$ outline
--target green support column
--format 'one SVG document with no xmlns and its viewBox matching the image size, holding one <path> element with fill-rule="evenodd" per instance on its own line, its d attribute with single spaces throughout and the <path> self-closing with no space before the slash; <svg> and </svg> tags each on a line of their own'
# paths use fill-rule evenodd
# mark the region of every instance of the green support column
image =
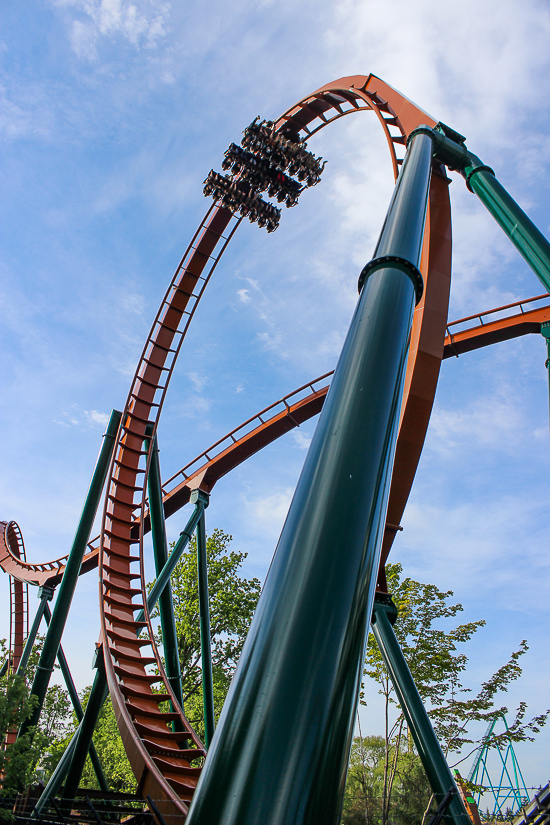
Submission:
<svg viewBox="0 0 550 825">
<path fill-rule="evenodd" d="M 197 527 L 197 567 L 200 621 L 201 655 L 205 741 L 206 748 L 209 749 L 215 730 L 215 721 L 213 691 L 211 644 L 208 581 L 207 552 L 204 509 L 209 505 L 209 495 L 201 490 L 194 490 L 191 495 L 191 503 L 201 500 L 204 506 Z"/>
<path fill-rule="evenodd" d="M 148 478 L 149 508 L 156 576 L 158 577 L 168 560 L 168 555 L 161 482 L 158 443 L 155 435 L 152 448 L 152 455 Z M 183 709 L 183 703 L 178 643 L 170 580 L 168 579 L 165 587 L 159 598 L 159 606 L 166 675 L 179 704 Z"/>
<path fill-rule="evenodd" d="M 173 571 L 186 547 L 191 539 L 199 521 L 204 508 L 204 501 L 198 500 L 185 528 L 181 533 L 176 544 L 148 596 L 147 601 L 147 606 L 150 613 L 152 612 L 159 598 L 167 584 Z M 142 609 L 135 619 L 139 621 L 144 621 L 144 612 Z"/>
<path fill-rule="evenodd" d="M 549 384 L 549 403 L 550 401 L 550 323 L 546 322 L 546 323 L 541 324 L 541 332 L 542 336 L 546 339 L 547 351 L 547 358 L 545 364 L 548 372 Z"/>
<path fill-rule="evenodd" d="M 149 611 L 152 612 L 178 561 L 192 537 L 204 507 L 204 502 L 200 499 L 196 504 L 193 512 L 180 536 L 176 545 L 150 593 L 147 602 Z M 80 774 L 76 783 L 77 788 L 85 759 L 81 759 L 85 741 L 79 739 L 83 723 L 81 722 L 70 743 L 46 787 L 36 807 L 36 814 L 39 815 L 51 796 L 55 796 L 62 784 L 72 762 L 77 740 L 79 744 L 79 754 L 76 759 L 80 765 Z M 104 667 L 96 675 L 93 689 L 95 694 L 99 699 L 88 705 L 83 715 L 86 720 L 87 730 L 85 737 L 93 746 L 92 737 L 97 718 L 107 694 L 107 682 Z M 137 616 L 137 621 L 143 621 L 144 615 L 143 609 Z M 72 770 L 75 776 L 78 771 L 77 762 Z M 74 785 L 75 778 L 71 778 L 71 784 Z"/>
<path fill-rule="evenodd" d="M 31 815 L 31 820 L 40 817 L 49 800 L 57 794 L 60 789 L 74 753 L 74 749 L 82 726 L 81 722 L 70 741 L 67 747 L 36 804 Z"/>
<path fill-rule="evenodd" d="M 98 716 L 108 694 L 108 688 L 104 662 L 104 656 L 102 647 L 97 647 L 94 665 L 97 670 L 83 718 L 79 727 L 78 736 L 75 742 L 74 749 L 66 775 L 62 798 L 67 806 L 73 801 L 79 785 L 86 758 L 92 745 L 92 739 Z"/>
<path fill-rule="evenodd" d="M 432 164 L 432 136 L 421 134 L 412 136 L 373 260 L 363 269 L 361 294 L 278 544 L 192 803 L 185 825 L 335 825 L 340 818 L 369 622 L 371 616 L 394 457 L 413 310 L 423 288 L 419 267 Z"/>
<path fill-rule="evenodd" d="M 472 825 L 469 818 L 424 706 L 395 635 L 392 625 L 397 617 L 396 607 L 389 596 L 377 595 L 374 604 L 372 627 L 376 640 L 396 693 L 402 710 L 438 805 L 442 802 L 448 792 L 452 790 L 453 796 L 443 820 L 452 825 Z"/>
<path fill-rule="evenodd" d="M 31 693 L 39 698 L 32 715 L 21 727 L 20 734 L 38 723 L 41 711 L 74 593 L 84 555 L 105 481 L 122 413 L 113 409 L 108 425 L 81 516 L 59 589 L 50 624 L 31 690 Z"/>
<path fill-rule="evenodd" d="M 494 171 L 466 148 L 463 137 L 453 132 L 454 140 L 443 133 L 452 131 L 440 124 L 441 131 L 431 129 L 435 145 L 434 156 L 449 166 L 451 170 L 456 169 L 463 175 L 470 191 L 476 194 L 530 266 L 546 289 L 550 293 L 550 243 L 495 177 Z"/>
<path fill-rule="evenodd" d="M 60 643 L 57 658 L 75 714 L 79 723 L 82 721 L 84 714 L 76 688 L 72 678 L 62 646 Z M 93 742 L 91 742 L 89 754 L 101 791 L 109 791 L 109 787 L 104 776 L 100 761 Z M 46 604 L 44 615 L 47 625 L 50 623 L 51 617 L 49 606 Z"/>
<path fill-rule="evenodd" d="M 38 594 L 40 601 L 30 630 L 25 645 L 17 670 L 17 674 L 23 674 L 27 667 L 30 656 L 32 651 L 42 618 L 46 610 L 48 601 L 52 600 L 55 591 L 53 587 L 45 586 L 41 586 L 38 590 Z"/>
</svg>

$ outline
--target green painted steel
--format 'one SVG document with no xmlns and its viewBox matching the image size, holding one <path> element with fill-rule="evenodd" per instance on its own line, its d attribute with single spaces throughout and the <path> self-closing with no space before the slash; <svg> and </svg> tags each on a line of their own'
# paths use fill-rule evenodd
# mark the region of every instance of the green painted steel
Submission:
<svg viewBox="0 0 550 825">
<path fill-rule="evenodd" d="M 97 719 L 108 693 L 108 688 L 103 656 L 103 651 L 100 646 L 97 650 L 95 663 L 97 670 L 82 721 L 79 727 L 78 737 L 75 741 L 74 749 L 67 770 L 62 797 L 65 807 L 69 807 L 71 802 L 74 798 L 80 782 L 85 761 L 91 747 L 93 734 Z"/>
<path fill-rule="evenodd" d="M 418 134 L 410 144 L 376 251 L 377 264 L 369 270 L 351 324 L 220 720 L 191 805 L 186 825 L 250 825 L 265 822 L 276 825 L 333 825 L 339 821 L 362 670 L 365 642 L 372 610 L 398 426 L 407 352 L 415 300 L 414 269 L 418 270 L 432 163 L 432 137 Z M 385 255 L 399 259 L 395 262 L 379 260 Z"/>
<path fill-rule="evenodd" d="M 456 787 L 454 780 L 413 679 L 393 630 L 392 625 L 397 616 L 397 611 L 390 597 L 377 596 L 374 603 L 372 626 L 375 637 L 398 698 L 402 710 L 438 805 L 442 802 L 448 792 L 453 791 L 453 796 L 443 820 L 454 825 L 472 825 Z"/>
<path fill-rule="evenodd" d="M 87 545 L 106 477 L 122 413 L 113 409 L 107 428 L 81 516 L 59 589 L 51 620 L 31 690 L 32 694 L 39 698 L 32 715 L 21 728 L 20 733 L 25 732 L 29 727 L 38 723 L 41 711 L 69 611 L 80 571 L 83 556 Z"/>
<path fill-rule="evenodd" d="M 148 477 L 149 507 L 156 577 L 161 573 L 168 560 L 168 553 L 162 493 L 158 444 L 156 435 L 153 440 L 152 455 Z M 170 579 L 168 579 L 165 587 L 159 597 L 159 606 L 166 675 L 179 705 L 183 708 L 183 702 L 178 644 Z"/>
<path fill-rule="evenodd" d="M 4 662 L 1 668 L 0 669 L 0 678 L 3 678 L 6 674 L 8 670 L 9 664 L 9 656 Z"/>
<path fill-rule="evenodd" d="M 152 612 L 160 596 L 167 584 L 174 569 L 186 548 L 196 528 L 204 507 L 203 501 L 199 500 L 196 504 L 193 512 L 180 536 L 165 565 L 158 576 L 156 581 L 147 598 L 147 605 L 149 612 Z M 144 611 L 142 610 L 137 616 L 137 621 L 144 621 Z"/>
<path fill-rule="evenodd" d="M 201 654 L 204 723 L 205 727 L 205 743 L 207 750 L 210 746 L 215 732 L 215 721 L 213 691 L 210 621 L 208 579 L 207 552 L 205 520 L 204 511 L 209 502 L 208 494 L 200 490 L 194 490 L 191 496 L 192 504 L 202 500 L 203 508 L 197 527 L 197 567 L 200 623 Z"/>
<path fill-rule="evenodd" d="M 550 404 L 550 323 L 542 323 L 541 326 L 541 332 L 542 336 L 546 339 L 547 353 L 547 358 L 545 362 L 546 367 L 548 372 L 549 388 L 549 406 Z"/>
<path fill-rule="evenodd" d="M 61 787 L 72 758 L 74 753 L 75 746 L 80 732 L 82 723 L 80 723 L 48 782 L 37 802 L 35 807 L 31 815 L 31 820 L 40 817 L 44 809 L 52 797 L 56 795 Z"/>
<path fill-rule="evenodd" d="M 79 723 L 83 719 L 84 713 L 80 701 L 61 643 L 59 646 L 57 658 L 76 717 Z M 110 791 L 102 769 L 101 764 L 93 742 L 92 741 L 89 753 L 93 768 L 102 791 Z M 51 612 L 47 604 L 43 615 L 48 626 L 51 619 Z"/>
<path fill-rule="evenodd" d="M 204 507 L 204 502 L 201 500 L 196 503 L 194 510 L 176 545 L 149 595 L 147 602 L 149 612 L 153 610 L 164 587 L 192 536 Z M 63 782 L 67 771 L 72 762 L 77 739 L 75 734 L 44 791 L 37 806 L 38 815 L 51 796 L 56 794 Z M 103 667 L 95 676 L 94 687 L 98 681 L 96 692 L 101 697 L 100 689 L 103 685 L 103 698 L 100 703 L 95 701 L 95 709 L 89 703 L 84 714 L 87 719 L 87 732 L 84 737 L 92 744 L 93 731 L 97 720 L 97 716 L 107 695 L 107 683 Z M 77 785 L 79 783 L 85 759 L 85 741 L 79 739 L 79 753 L 76 758 L 81 765 Z M 142 610 L 137 617 L 137 621 L 143 621 L 144 613 Z M 74 776 L 79 771 L 75 761 Z M 77 731 L 79 738 L 82 722 Z M 74 784 L 73 777 L 70 782 Z"/>
<path fill-rule="evenodd" d="M 536 274 L 546 290 L 550 293 L 550 245 L 548 241 L 491 172 L 487 171 L 487 167 L 482 167 L 478 172 L 476 168 L 467 165 L 462 173 L 469 181 L 470 187 L 486 207 Z"/>
<path fill-rule="evenodd" d="M 476 753 L 472 767 L 468 775 L 468 781 L 478 786 L 484 786 L 486 791 L 474 793 L 476 804 L 480 806 L 482 799 L 492 798 L 493 804 L 493 816 L 502 819 L 506 816 L 507 810 L 517 814 L 529 802 L 529 796 L 511 739 L 493 750 L 494 756 L 490 769 L 488 759 L 491 748 L 491 739 L 498 721 L 503 721 L 505 732 L 509 730 L 505 713 L 500 716 L 491 721 Z M 491 775 L 499 775 L 498 781 L 493 781 Z M 501 765 L 497 768 L 499 759 Z"/>
<path fill-rule="evenodd" d="M 550 243 L 510 195 L 497 179 L 492 169 L 486 165 L 462 143 L 458 143 L 443 133 L 447 130 L 441 123 L 434 132 L 427 127 L 420 127 L 424 131 L 432 131 L 434 139 L 434 156 L 453 169 L 459 171 L 465 179 L 469 189 L 476 194 L 536 274 L 546 290 L 550 292 Z"/>
<path fill-rule="evenodd" d="M 25 645 L 17 670 L 18 675 L 24 673 L 27 667 L 30 656 L 32 651 L 42 618 L 43 617 L 47 606 L 47 602 L 52 600 L 55 591 L 53 587 L 41 586 L 38 591 L 40 601 L 28 636 Z"/>
</svg>

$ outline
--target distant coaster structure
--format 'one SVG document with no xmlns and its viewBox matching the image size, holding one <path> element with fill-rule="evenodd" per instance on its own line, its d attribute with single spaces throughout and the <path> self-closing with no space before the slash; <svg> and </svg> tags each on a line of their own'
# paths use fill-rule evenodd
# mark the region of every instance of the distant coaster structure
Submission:
<svg viewBox="0 0 550 825">
<path fill-rule="evenodd" d="M 497 180 L 493 172 L 466 148 L 464 137 L 427 114 L 373 74 L 340 78 L 299 101 L 274 122 L 253 122 L 240 145 L 231 144 L 222 163 L 226 176 L 210 171 L 204 191 L 215 199 L 192 239 L 170 283 L 143 348 L 123 412 L 113 410 L 70 554 L 42 565 L 27 563 L 21 530 L 12 520 L 0 523 L 0 564 L 11 580 L 10 658 L 2 668 L 24 671 L 42 617 L 49 625 L 32 689 L 38 704 L 20 734 L 38 721 L 56 657 L 65 676 L 80 725 L 35 808 L 37 816 L 62 787 L 62 806 L 69 811 L 89 752 L 102 789 L 108 790 L 91 738 L 100 708 L 109 693 L 138 789 L 160 825 L 184 822 L 232 825 L 336 822 L 340 814 L 367 633 L 371 624 L 444 821 L 464 824 L 470 820 L 391 627 L 397 616 L 383 569 L 403 516 L 426 435 L 442 359 L 535 331 L 550 339 L 550 298 L 547 294 L 447 323 L 451 268 L 451 216 L 446 167 L 459 170 L 549 291 L 550 245 Z M 162 484 L 157 447 L 157 428 L 169 384 L 191 320 L 222 255 L 244 216 L 273 232 L 281 214 L 261 193 L 293 207 L 304 188 L 318 182 L 324 166 L 307 148 L 306 141 L 334 120 L 362 111 L 375 113 L 387 140 L 396 185 L 373 258 L 360 273 L 359 300 L 336 370 L 308 383 L 240 425 Z M 223 713 L 214 732 L 204 511 L 217 480 L 277 438 L 320 412 L 319 420 Z M 170 580 L 171 572 L 195 531 L 197 536 L 205 727 L 205 742 L 201 741 L 184 714 Z M 101 625 L 94 682 L 86 710 L 82 710 L 60 643 L 79 574 L 99 569 Z M 169 556 L 164 520 L 191 501 L 194 512 Z M 144 536 L 151 531 L 157 582 L 148 594 L 144 570 Z M 162 657 L 155 642 L 150 613 L 159 602 L 164 648 Z M 41 587 L 38 612 L 29 628 L 27 585 Z M 103 490 L 104 504 L 101 535 L 90 542 L 90 533 Z"/>
</svg>

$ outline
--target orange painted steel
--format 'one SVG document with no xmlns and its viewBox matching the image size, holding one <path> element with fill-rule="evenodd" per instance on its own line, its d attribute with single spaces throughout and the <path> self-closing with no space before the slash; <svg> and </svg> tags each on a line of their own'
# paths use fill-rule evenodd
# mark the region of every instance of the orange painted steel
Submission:
<svg viewBox="0 0 550 825">
<path fill-rule="evenodd" d="M 142 796 L 151 795 L 168 824 L 185 817 L 201 768 L 191 763 L 205 754 L 202 744 L 189 725 L 169 686 L 155 642 L 147 609 L 143 559 L 143 537 L 147 527 L 147 480 L 150 456 L 143 447 L 146 427 L 151 425 L 155 433 L 168 385 L 186 332 L 202 294 L 219 259 L 240 221 L 227 210 L 214 205 L 209 209 L 186 252 L 170 284 L 145 345 L 128 397 L 108 478 L 100 546 L 86 555 L 83 566 L 100 565 L 101 635 L 110 694 L 123 741 Z M 450 206 L 446 176 L 440 168 L 432 178 L 421 267 L 425 285 L 424 295 L 415 312 L 398 441 L 383 552 L 387 556 L 410 490 L 426 432 L 442 358 L 450 280 L 451 239 Z M 324 86 L 289 109 L 276 123 L 277 129 L 289 130 L 302 139 L 309 137 L 334 120 L 359 111 L 374 111 L 386 135 L 395 177 L 403 158 L 407 134 L 419 124 L 434 126 L 436 121 L 378 78 L 372 75 L 344 78 Z M 210 490 L 217 479 L 264 445 L 321 410 L 326 391 L 326 386 L 291 404 L 219 452 L 167 493 L 164 500 L 167 515 L 185 503 L 192 486 Z M 60 579 L 66 557 L 46 565 L 19 564 L 18 571 L 35 584 Z M 145 622 L 135 622 L 134 613 L 145 607 Z M 176 717 L 184 733 L 173 733 L 170 724 Z M 163 712 L 162 705 L 170 699 L 176 714 Z M 1 566 L 15 566 L 13 554 L 8 554 Z M 142 647 L 151 646 L 151 656 L 142 656 Z M 161 682 L 160 693 L 152 692 L 152 684 Z M 158 674 L 149 673 L 152 665 Z"/>
<path fill-rule="evenodd" d="M 188 749 L 181 750 L 190 739 L 196 756 L 202 747 L 188 724 L 170 688 L 155 642 L 146 604 L 143 562 L 143 542 L 147 479 L 150 457 L 143 448 L 146 426 L 155 430 L 173 368 L 190 319 L 189 302 L 194 301 L 193 312 L 209 278 L 200 285 L 203 269 L 212 257 L 217 261 L 231 234 L 223 236 L 233 218 L 227 210 L 214 207 L 206 218 L 176 273 L 153 325 L 128 395 L 108 480 L 100 548 L 100 597 L 103 646 L 109 691 L 122 737 L 142 796 L 152 796 L 166 822 L 175 822 L 187 813 L 200 768 L 192 767 Z M 349 77 L 326 86 L 293 107 L 277 121 L 277 129 L 290 130 L 300 136 L 313 134 L 333 119 L 364 109 L 375 110 L 388 139 L 395 175 L 399 166 L 396 147 L 404 147 L 407 132 L 421 123 L 436 123 L 376 77 Z M 427 296 L 415 314 L 417 325 L 446 323 L 446 317 L 438 318 L 441 291 L 447 292 L 450 269 L 450 209 L 445 179 L 435 177 L 430 202 L 423 268 Z M 160 681 L 165 697 L 169 697 L 187 734 L 177 734 L 168 729 L 168 718 L 159 708 L 158 696 L 152 692 L 151 683 Z M 408 395 L 412 400 L 418 395 L 413 364 L 432 354 L 426 348 L 428 340 L 418 331 L 409 362 Z M 429 274 L 437 271 L 438 277 L 448 263 L 444 286 L 431 289 Z M 134 622 L 134 613 L 145 606 L 145 625 Z M 153 655 L 144 658 L 140 649 L 149 644 Z M 140 525 L 139 537 L 132 530 L 138 517 Z M 159 676 L 148 673 L 149 665 L 154 665 Z M 139 574 L 131 565 L 140 562 Z M 137 545 L 138 554 L 134 556 L 132 548 Z M 140 586 L 131 586 L 136 579 Z"/>
<path fill-rule="evenodd" d="M 265 408 L 218 440 L 163 483 L 163 504 L 166 519 L 188 503 L 191 491 L 199 486 L 210 493 L 217 481 L 257 452 L 280 437 L 318 414 L 323 406 L 329 384 L 316 388 L 319 383 L 333 376 L 331 371 L 302 386 Z M 546 294 L 492 309 L 448 323 L 444 343 L 443 360 L 502 341 L 532 333 L 540 333 L 540 324 L 550 320 L 550 297 Z M 32 564 L 25 561 L 23 540 L 18 525 L 14 522 L 0 522 L 0 566 L 15 582 L 56 585 L 62 578 L 67 556 L 46 563 Z M 98 567 L 99 536 L 88 543 L 89 551 L 84 557 L 81 574 Z M 492 320 L 481 320 L 518 307 L 521 312 Z M 26 627 L 29 619 L 17 609 L 17 624 Z M 7 540 L 7 529 L 11 526 L 19 538 Z M 543 306 L 525 311 L 523 307 L 536 302 L 544 302 Z M 145 513 L 144 534 L 150 531 L 149 516 Z M 23 548 L 21 556 L 14 547 L 18 541 Z M 471 325 L 454 333 L 450 330 L 466 324 Z M 134 535 L 139 527 L 139 520 L 133 524 Z"/>
<path fill-rule="evenodd" d="M 455 356 L 492 344 L 522 336 L 531 333 L 540 333 L 541 324 L 550 321 L 550 296 L 546 293 L 526 300 L 505 305 L 480 314 L 466 317 L 448 324 L 445 342 L 444 359 Z M 529 306 L 536 302 L 543 302 L 543 306 L 535 307 Z M 530 307 L 525 311 L 524 306 Z M 520 312 L 516 312 L 519 306 Z M 505 312 L 510 314 L 503 316 Z"/>
</svg>

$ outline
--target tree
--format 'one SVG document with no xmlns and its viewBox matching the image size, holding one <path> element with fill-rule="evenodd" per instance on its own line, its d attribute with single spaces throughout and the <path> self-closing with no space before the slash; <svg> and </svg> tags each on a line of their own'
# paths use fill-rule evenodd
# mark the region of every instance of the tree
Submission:
<svg viewBox="0 0 550 825">
<path fill-rule="evenodd" d="M 107 782 L 111 791 L 134 793 L 136 782 L 118 728 L 110 697 L 108 697 L 100 710 L 93 736 L 93 742 Z M 45 780 L 49 779 L 79 725 L 74 712 L 70 718 L 70 724 L 66 724 L 64 738 L 53 742 L 41 759 L 40 766 L 45 772 Z M 89 756 L 87 756 L 80 781 L 81 788 L 99 789 L 99 784 Z M 91 688 L 89 685 L 81 694 L 81 702 L 84 710 L 86 708 Z"/>
<path fill-rule="evenodd" d="M 457 652 L 457 646 L 466 642 L 485 624 L 484 620 L 462 624 L 447 632 L 436 625 L 437 620 L 453 618 L 464 608 L 459 604 L 448 604 L 452 591 L 442 592 L 435 585 L 419 583 L 409 578 L 401 580 L 402 567 L 398 564 L 387 564 L 386 569 L 388 588 L 399 611 L 394 630 L 420 695 L 426 705 L 437 735 L 446 754 L 460 751 L 464 746 L 477 744 L 468 732 L 468 727 L 472 721 L 489 721 L 509 710 L 505 707 L 495 707 L 497 694 L 520 676 L 522 671 L 518 661 L 528 648 L 524 640 L 505 664 L 483 684 L 475 696 L 469 696 L 471 690 L 463 686 L 461 679 L 469 658 L 464 652 Z M 382 791 L 382 825 L 388 823 L 391 803 L 396 781 L 400 781 L 400 768 L 403 750 L 418 760 L 402 713 L 390 722 L 390 705 L 397 704 L 391 682 L 373 635 L 369 635 L 367 646 L 365 675 L 375 679 L 385 700 L 385 746 Z M 491 744 L 496 747 L 506 734 L 515 742 L 531 740 L 546 722 L 548 711 L 525 721 L 526 706 L 523 701 L 518 708 L 508 733 L 495 737 Z M 362 692 L 360 701 L 365 704 Z"/>
<path fill-rule="evenodd" d="M 0 771 L 2 792 L 9 795 L 21 790 L 35 777 L 35 771 L 41 757 L 46 751 L 64 738 L 69 721 L 69 698 L 66 690 L 57 685 L 52 685 L 47 693 L 39 724 L 13 742 L 13 736 L 18 730 L 23 722 L 30 717 L 36 703 L 36 698 L 30 695 L 30 688 L 43 644 L 44 638 L 39 636 L 24 674 L 8 673 L 0 680 L 0 732 L 3 742 L 0 752 Z M 0 643 L 0 660 L 5 660 L 8 655 L 6 640 L 2 639 Z"/>
<path fill-rule="evenodd" d="M 248 579 L 241 577 L 239 572 L 247 554 L 228 550 L 231 536 L 216 528 L 207 540 L 207 550 L 215 711 L 218 718 L 259 597 L 260 583 L 256 578 Z M 174 570 L 171 580 L 182 677 L 182 685 L 186 715 L 199 734 L 204 734 L 202 703 L 202 674 L 201 670 L 196 545 L 194 539 Z M 111 702 L 108 697 L 99 715 L 93 739 L 107 782 L 112 790 L 133 792 L 136 784 L 118 729 Z M 77 725 L 74 714 L 64 737 L 53 742 L 40 763 L 46 770 L 46 780 L 59 761 Z M 87 757 L 80 784 L 87 788 L 99 788 L 89 757 Z M 87 704 L 90 686 L 83 693 L 81 699 L 84 708 Z M 160 627 L 156 642 L 162 646 L 162 635 Z M 152 613 L 153 619 L 159 615 L 158 607 Z"/>
<path fill-rule="evenodd" d="M 378 825 L 383 821 L 384 809 L 384 784 L 386 747 L 384 737 L 380 736 L 357 736 L 353 741 L 344 799 L 342 822 L 346 825 Z M 431 790 L 421 764 L 416 754 L 407 750 L 406 743 L 402 742 L 398 752 L 392 795 L 391 821 L 400 825 L 419 825 L 431 799 Z"/>
<path fill-rule="evenodd" d="M 239 572 L 248 554 L 228 549 L 232 537 L 216 527 L 206 541 L 207 552 L 213 679 L 215 714 L 218 719 L 260 595 L 261 585 L 257 578 L 246 579 Z M 200 735 L 204 736 L 204 727 L 202 701 L 202 681 L 196 543 L 194 539 L 174 570 L 171 580 L 182 681 L 182 690 L 186 716 Z M 162 634 L 159 628 L 158 642 L 162 644 Z M 158 616 L 158 607 L 151 615 Z"/>
</svg>

